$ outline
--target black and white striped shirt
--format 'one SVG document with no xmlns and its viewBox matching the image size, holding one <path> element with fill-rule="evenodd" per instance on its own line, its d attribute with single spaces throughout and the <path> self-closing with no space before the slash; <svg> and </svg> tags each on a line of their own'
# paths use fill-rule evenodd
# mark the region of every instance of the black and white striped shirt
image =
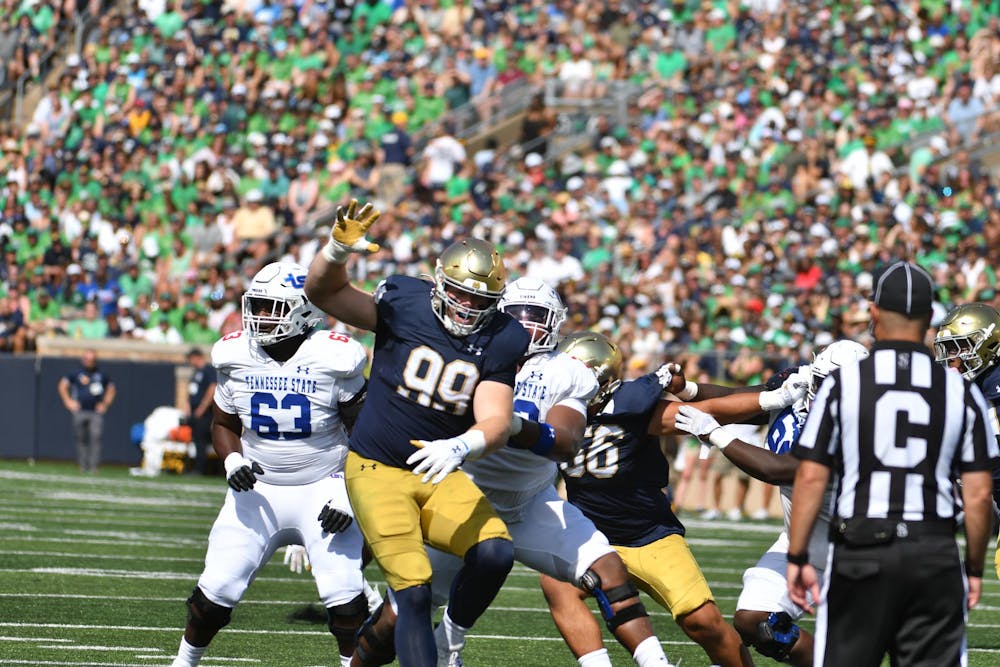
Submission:
<svg viewBox="0 0 1000 667">
<path fill-rule="evenodd" d="M 1000 454 L 988 415 L 988 406 L 979 388 L 955 371 L 936 363 L 924 346 L 900 341 L 876 343 L 870 356 L 856 365 L 845 366 L 831 373 L 822 384 L 792 454 L 833 468 L 838 480 L 834 513 L 841 518 L 863 517 L 915 521 L 952 520 L 956 513 L 953 491 L 953 477 L 964 472 L 991 470 Z"/>
</svg>

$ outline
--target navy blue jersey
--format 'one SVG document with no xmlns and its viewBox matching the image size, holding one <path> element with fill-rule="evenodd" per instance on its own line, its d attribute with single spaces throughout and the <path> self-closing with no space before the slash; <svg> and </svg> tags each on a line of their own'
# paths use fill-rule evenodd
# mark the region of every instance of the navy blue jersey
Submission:
<svg viewBox="0 0 1000 667">
<path fill-rule="evenodd" d="M 531 336 L 518 322 L 506 314 L 498 312 L 478 331 L 462 338 L 448 334 L 432 309 L 431 300 L 432 282 L 394 274 L 382 282 L 374 294 L 378 314 L 373 360 L 365 402 L 350 438 L 350 447 L 360 455 L 398 467 L 407 467 L 406 460 L 415 450 L 411 439 L 436 440 L 460 435 L 475 423 L 471 401 L 475 388 L 481 381 L 496 381 L 513 387 L 517 364 L 526 351 Z"/>
<path fill-rule="evenodd" d="M 994 428 L 998 433 L 998 442 L 1000 442 L 1000 423 L 998 423 L 998 412 L 1000 412 L 1000 363 L 976 378 L 975 382 L 982 391 L 990 407 L 990 416 L 993 420 Z M 993 470 L 992 476 L 994 480 L 994 496 L 1000 504 L 1000 466 Z"/>
<path fill-rule="evenodd" d="M 103 400 L 109 386 L 113 384 L 109 376 L 98 368 L 92 371 L 82 367 L 78 370 L 64 376 L 69 384 L 69 396 L 78 402 L 82 411 L 95 411 L 98 403 Z"/>
<path fill-rule="evenodd" d="M 684 535 L 684 527 L 670 508 L 669 496 L 663 492 L 669 481 L 669 465 L 659 448 L 659 438 L 648 434 L 649 422 L 662 394 L 662 388 L 655 374 L 649 374 L 620 386 L 601 413 L 589 419 L 581 449 L 572 463 L 560 466 L 567 488 L 568 497 L 608 538 L 612 544 L 630 547 L 642 546 L 672 534 Z"/>
</svg>

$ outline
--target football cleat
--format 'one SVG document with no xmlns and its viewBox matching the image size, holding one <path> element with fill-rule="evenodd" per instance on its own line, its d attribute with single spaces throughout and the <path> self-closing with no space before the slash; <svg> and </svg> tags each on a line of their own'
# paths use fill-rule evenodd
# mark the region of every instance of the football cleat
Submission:
<svg viewBox="0 0 1000 667">
<path fill-rule="evenodd" d="M 811 405 L 822 382 L 832 371 L 847 364 L 863 360 L 869 356 L 869 351 L 862 345 L 850 340 L 841 340 L 830 344 L 817 354 L 808 369 L 810 379 L 806 394 L 807 405 Z"/>
<path fill-rule="evenodd" d="M 305 298 L 304 289 L 306 271 L 302 266 L 291 262 L 276 262 L 264 266 L 254 277 L 242 298 L 242 314 L 243 328 L 247 336 L 263 346 L 271 345 L 307 332 L 323 321 L 322 313 Z"/>
<path fill-rule="evenodd" d="M 940 364 L 951 365 L 953 361 L 958 360 L 960 373 L 968 380 L 972 380 L 997 363 L 1000 358 L 1000 312 L 988 305 L 979 303 L 972 303 L 960 306 L 950 311 L 940 325 L 934 342 L 935 358 Z"/>
<path fill-rule="evenodd" d="M 529 277 L 521 277 L 509 284 L 498 304 L 498 309 L 516 318 L 533 337 L 527 351 L 528 356 L 538 353 L 551 350 L 556 347 L 560 330 L 566 319 L 566 309 L 557 293 L 552 287 L 540 280 Z"/>
<path fill-rule="evenodd" d="M 501 257 L 491 242 L 472 238 L 454 243 L 443 251 L 436 263 L 432 301 L 435 314 L 449 333 L 455 336 L 466 336 L 476 331 L 486 324 L 495 312 L 506 285 L 506 273 Z"/>
<path fill-rule="evenodd" d="M 602 334 L 590 330 L 571 334 L 560 341 L 556 349 L 581 361 L 595 372 L 600 388 L 590 404 L 595 406 L 604 404 L 621 383 L 623 360 L 620 347 Z"/>
</svg>

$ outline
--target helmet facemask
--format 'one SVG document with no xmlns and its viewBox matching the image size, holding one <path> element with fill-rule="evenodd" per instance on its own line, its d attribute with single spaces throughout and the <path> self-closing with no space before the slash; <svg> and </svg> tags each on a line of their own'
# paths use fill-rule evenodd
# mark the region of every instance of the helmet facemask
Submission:
<svg viewBox="0 0 1000 667">
<path fill-rule="evenodd" d="M 432 296 L 432 304 L 435 314 L 449 333 L 459 337 L 467 336 L 485 326 L 496 311 L 502 292 L 492 292 L 482 282 L 467 278 L 464 284 L 448 276 L 440 265 L 435 269 L 435 285 Z M 477 303 L 464 304 L 448 292 L 464 293 L 474 298 Z M 486 304 L 481 307 L 475 307 L 480 304 Z"/>
<path fill-rule="evenodd" d="M 532 339 L 527 350 L 527 355 L 531 355 L 541 352 L 549 351 L 555 348 L 558 342 L 559 331 L 566 318 L 565 308 L 557 309 L 541 304 L 519 303 L 503 303 L 499 309 L 520 322 L 523 327 L 531 334 Z"/>
<path fill-rule="evenodd" d="M 249 338 L 264 346 L 268 346 L 304 333 L 319 321 L 319 317 L 309 319 L 312 310 L 302 311 L 309 304 L 302 295 L 291 297 L 278 297 L 247 292 L 242 296 L 242 314 L 243 328 Z"/>
<path fill-rule="evenodd" d="M 984 358 L 986 350 L 982 349 L 984 344 L 990 339 L 996 327 L 996 323 L 990 323 L 988 327 L 973 330 L 963 334 L 939 335 L 934 341 L 935 361 L 949 365 L 956 359 L 960 361 L 960 371 L 963 377 L 970 381 L 976 378 L 988 365 Z"/>
</svg>

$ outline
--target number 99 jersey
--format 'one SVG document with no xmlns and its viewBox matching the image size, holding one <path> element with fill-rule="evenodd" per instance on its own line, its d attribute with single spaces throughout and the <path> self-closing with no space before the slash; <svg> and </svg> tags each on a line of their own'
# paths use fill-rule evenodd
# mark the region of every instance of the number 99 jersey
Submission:
<svg viewBox="0 0 1000 667">
<path fill-rule="evenodd" d="M 662 388 L 655 374 L 649 374 L 619 386 L 600 413 L 590 418 L 580 451 L 571 463 L 560 465 L 570 502 L 577 506 L 615 546 L 640 547 L 672 534 L 684 535 L 684 527 L 670 508 L 668 496 L 662 492 L 669 482 L 669 466 L 660 449 L 658 437 L 648 434 L 650 420 L 662 394 Z"/>
<path fill-rule="evenodd" d="M 409 468 L 405 461 L 416 450 L 410 439 L 435 440 L 459 436 L 475 423 L 472 399 L 479 382 L 494 381 L 513 387 L 516 365 L 527 349 L 531 337 L 518 322 L 505 313 L 496 312 L 486 324 L 471 334 L 459 338 L 445 331 L 431 304 L 432 282 L 394 274 L 381 282 L 374 294 L 377 311 L 376 339 L 367 397 L 351 435 L 350 448 L 362 456 L 399 468 Z"/>
<path fill-rule="evenodd" d="M 348 336 L 326 330 L 318 330 L 310 334 L 291 358 L 282 363 L 271 358 L 260 345 L 240 332 L 229 334 L 216 343 L 212 350 L 212 363 L 219 374 L 214 401 L 222 411 L 239 416 L 243 426 L 241 441 L 245 457 L 260 464 L 266 473 L 259 481 L 279 485 L 299 485 L 312 483 L 342 469 L 347 450 L 347 434 L 338 411 L 338 404 L 350 400 L 364 387 L 367 356 L 363 347 Z"/>
</svg>

